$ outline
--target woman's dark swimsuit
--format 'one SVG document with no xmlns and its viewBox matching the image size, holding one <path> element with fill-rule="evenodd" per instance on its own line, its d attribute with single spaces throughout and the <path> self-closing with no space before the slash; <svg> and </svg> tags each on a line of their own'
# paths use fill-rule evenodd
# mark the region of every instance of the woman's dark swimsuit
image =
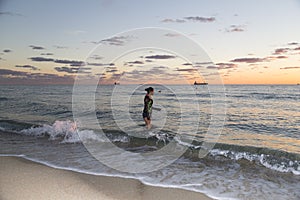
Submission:
<svg viewBox="0 0 300 200">
<path fill-rule="evenodd" d="M 144 107 L 143 114 L 143 118 L 147 118 L 149 121 L 151 118 L 152 110 L 153 100 L 148 96 L 150 95 L 146 95 L 144 99 Z"/>
</svg>

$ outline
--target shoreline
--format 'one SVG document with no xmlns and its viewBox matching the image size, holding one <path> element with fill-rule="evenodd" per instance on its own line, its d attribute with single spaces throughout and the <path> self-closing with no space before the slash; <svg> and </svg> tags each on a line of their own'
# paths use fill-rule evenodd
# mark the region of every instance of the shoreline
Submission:
<svg viewBox="0 0 300 200">
<path fill-rule="evenodd" d="M 213 200 L 204 194 L 183 189 L 167 188 L 156 186 L 149 186 L 144 184 L 138 180 L 126 178 L 92 175 L 61 169 L 57 169 L 19 157 L 7 156 L 0 156 L 0 199 L 5 200 L 17 200 L 22 199 L 26 200 L 55 199 L 59 200 L 66 199 L 82 199 L 125 200 L 149 200 L 153 199 L 176 200 L 184 199 L 193 200 Z"/>
</svg>

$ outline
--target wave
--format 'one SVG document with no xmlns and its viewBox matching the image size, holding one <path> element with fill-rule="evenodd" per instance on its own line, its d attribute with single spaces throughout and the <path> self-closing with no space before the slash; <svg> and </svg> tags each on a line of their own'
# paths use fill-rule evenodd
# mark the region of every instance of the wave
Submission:
<svg viewBox="0 0 300 200">
<path fill-rule="evenodd" d="M 276 171 L 288 173 L 290 172 L 296 175 L 300 175 L 300 162 L 296 160 L 291 160 L 287 158 L 281 158 L 279 159 L 271 155 L 265 154 L 252 154 L 248 152 L 238 152 L 234 151 L 217 149 L 212 149 L 214 150 L 211 150 L 210 154 L 214 156 L 222 156 L 238 161 L 244 159 L 253 162 L 259 163 L 265 167 Z"/>
<path fill-rule="evenodd" d="M 194 141 L 191 143 L 185 142 L 183 138 L 181 139 L 171 132 L 166 130 L 163 130 L 157 133 L 149 132 L 148 137 L 146 138 L 138 138 L 127 134 L 118 130 L 102 130 L 106 135 L 100 134 L 93 130 L 78 130 L 76 123 L 69 120 L 65 121 L 56 121 L 51 125 L 45 124 L 40 126 L 24 123 L 20 123 L 7 120 L 0 120 L 0 130 L 26 136 L 39 137 L 47 137 L 51 140 L 56 140 L 60 143 L 73 143 L 106 142 L 111 142 L 119 144 L 127 150 L 134 151 L 154 151 L 168 144 L 171 140 L 175 140 L 179 145 L 188 147 L 188 149 L 184 156 L 192 160 L 199 159 L 197 152 L 202 148 L 202 141 Z M 229 144 L 217 143 L 208 155 L 214 159 L 218 159 L 220 157 L 231 160 L 236 161 L 244 160 L 261 165 L 272 170 L 287 173 L 292 173 L 295 175 L 300 175 L 300 156 L 299 154 L 287 152 L 279 150 L 249 146 L 242 146 Z M 20 127 L 24 127 L 25 128 L 20 130 Z"/>
<path fill-rule="evenodd" d="M 0 101 L 8 101 L 9 99 L 5 97 L 0 97 Z"/>
</svg>

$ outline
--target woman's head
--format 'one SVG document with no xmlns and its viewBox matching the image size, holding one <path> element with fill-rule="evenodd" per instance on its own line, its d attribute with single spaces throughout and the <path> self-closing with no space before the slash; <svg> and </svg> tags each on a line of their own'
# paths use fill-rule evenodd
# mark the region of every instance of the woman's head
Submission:
<svg viewBox="0 0 300 200">
<path fill-rule="evenodd" d="M 146 93 L 152 95 L 154 94 L 154 89 L 151 87 L 149 87 L 144 90 L 148 92 Z"/>
</svg>

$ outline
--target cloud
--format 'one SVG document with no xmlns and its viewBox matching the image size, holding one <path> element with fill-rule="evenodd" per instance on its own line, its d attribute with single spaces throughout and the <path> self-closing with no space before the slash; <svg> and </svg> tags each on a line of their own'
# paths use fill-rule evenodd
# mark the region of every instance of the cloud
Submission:
<svg viewBox="0 0 300 200">
<path fill-rule="evenodd" d="M 173 80 L 177 78 L 178 78 L 178 73 L 175 74 L 169 73 L 165 70 L 169 67 L 163 66 L 155 66 L 150 69 L 146 70 L 139 70 L 135 69 L 129 72 L 126 72 L 125 75 L 126 75 L 125 78 L 132 81 L 139 81 L 144 80 L 144 77 L 147 77 L 147 80 L 160 80 L 158 79 L 167 80 Z"/>
<path fill-rule="evenodd" d="M 90 68 L 85 68 L 81 67 L 83 68 L 75 67 L 68 67 L 65 66 L 61 67 L 55 67 L 54 69 L 59 72 L 65 72 L 71 74 L 75 74 L 79 73 L 84 74 L 91 73 L 88 71 L 92 69 Z"/>
<path fill-rule="evenodd" d="M 195 65 L 209 65 L 213 64 L 213 62 L 209 62 L 211 61 L 207 62 L 196 62 Z"/>
<path fill-rule="evenodd" d="M 291 49 L 289 48 L 278 48 L 277 50 L 276 48 L 273 54 L 274 55 L 278 55 L 286 53 Z"/>
<path fill-rule="evenodd" d="M 191 16 L 189 17 L 185 17 L 183 18 L 190 21 L 199 22 L 203 22 L 205 23 L 210 22 L 214 22 L 216 20 L 215 17 L 203 17 L 195 16 Z"/>
<path fill-rule="evenodd" d="M 254 63 L 263 62 L 267 60 L 264 58 L 236 58 L 238 59 L 234 59 L 229 62 L 233 62 L 248 63 Z"/>
<path fill-rule="evenodd" d="M 38 70 L 40 69 L 36 67 L 31 65 L 17 65 L 14 67 L 19 68 L 25 68 L 33 70 Z"/>
<path fill-rule="evenodd" d="M 66 76 L 60 76 L 55 74 L 39 73 L 30 73 L 28 72 L 16 71 L 8 69 L 0 69 L 0 84 L 51 84 L 73 84 L 74 80 L 74 76 L 64 75 Z"/>
<path fill-rule="evenodd" d="M 144 58 L 149 59 L 171 59 L 176 58 L 176 56 L 170 55 L 150 55 L 152 56 L 147 56 Z"/>
<path fill-rule="evenodd" d="M 17 13 L 11 12 L 5 11 L 7 12 L 0 12 L 0 17 L 1 15 L 6 16 L 4 15 L 9 16 L 15 16 L 24 17 L 24 15 Z"/>
<path fill-rule="evenodd" d="M 164 70 L 169 68 L 166 66 L 156 66 L 152 68 L 154 70 L 159 69 L 160 70 Z"/>
<path fill-rule="evenodd" d="M 42 53 L 39 55 L 48 55 L 46 56 L 55 55 L 52 53 Z"/>
<path fill-rule="evenodd" d="M 284 69 L 282 70 L 287 69 L 300 69 L 300 67 L 284 67 L 279 69 Z"/>
<path fill-rule="evenodd" d="M 293 51 L 298 51 L 300 50 L 300 46 L 296 47 L 283 47 L 275 49 L 273 53 L 271 54 L 274 55 L 279 55 L 291 53 L 293 54 Z M 291 46 L 299 45 L 299 43 L 297 42 L 291 42 L 286 45 Z"/>
<path fill-rule="evenodd" d="M 71 66 L 84 66 L 85 64 L 85 62 L 83 61 L 67 60 L 56 59 L 55 61 L 54 59 L 54 63 L 65 64 L 69 64 Z"/>
<path fill-rule="evenodd" d="M 132 65 L 130 66 L 135 65 L 141 65 L 145 63 L 141 61 L 131 61 L 129 62 L 125 62 L 124 66 L 125 65 Z"/>
<path fill-rule="evenodd" d="M 16 76 L 25 76 L 29 73 L 25 72 L 17 71 L 6 69 L 0 69 L 0 78 L 2 75 L 2 77 L 7 75 Z"/>
<path fill-rule="evenodd" d="M 189 68 L 185 69 L 178 69 L 175 71 L 186 72 L 190 72 L 199 71 L 197 69 L 193 68 Z"/>
<path fill-rule="evenodd" d="M 52 62 L 60 64 L 69 64 L 71 66 L 84 66 L 85 64 L 85 62 L 83 61 L 68 60 L 62 59 L 44 58 L 46 57 L 33 57 L 29 58 L 29 59 L 36 62 Z"/>
<path fill-rule="evenodd" d="M 224 30 L 227 32 L 244 32 L 245 30 L 244 25 L 232 25 L 228 28 Z"/>
<path fill-rule="evenodd" d="M 289 57 L 287 56 L 278 56 L 274 58 L 281 59 L 285 59 Z"/>
<path fill-rule="evenodd" d="M 100 60 L 104 58 L 100 56 L 95 54 L 95 55 L 90 56 L 89 58 L 96 60 Z"/>
<path fill-rule="evenodd" d="M 110 64 L 97 63 L 92 63 L 88 62 L 87 65 L 94 66 L 103 66 L 108 65 Z"/>
<path fill-rule="evenodd" d="M 297 51 L 300 50 L 300 47 L 296 47 L 298 48 L 295 48 L 293 49 Z"/>
<path fill-rule="evenodd" d="M 57 45 L 53 45 L 54 48 L 59 49 L 67 49 L 69 47 Z"/>
<path fill-rule="evenodd" d="M 164 36 L 169 37 L 179 37 L 180 35 L 181 34 L 173 33 L 166 33 L 168 34 L 164 34 Z"/>
<path fill-rule="evenodd" d="M 45 48 L 41 46 L 31 45 L 28 46 L 30 47 L 34 50 L 44 50 Z"/>
<path fill-rule="evenodd" d="M 168 18 L 161 20 L 161 22 L 166 23 L 185 23 L 186 21 L 182 19 L 173 19 Z"/>
<path fill-rule="evenodd" d="M 109 73 L 113 73 L 119 71 L 116 69 L 110 69 L 105 72 Z"/>
<path fill-rule="evenodd" d="M 9 49 L 8 49 L 4 49 L 3 52 L 5 53 L 9 53 L 13 51 Z"/>
<path fill-rule="evenodd" d="M 220 67 L 212 65 L 211 66 L 207 66 L 207 69 L 218 69 Z"/>
<path fill-rule="evenodd" d="M 130 37 L 128 36 L 116 36 L 114 37 L 113 37 L 101 40 L 102 41 L 93 41 L 90 43 L 97 44 L 103 44 L 107 45 L 120 46 L 124 46 L 127 41 L 128 41 Z"/>
<path fill-rule="evenodd" d="M 52 58 L 38 57 L 33 57 L 29 58 L 31 61 L 38 62 L 52 62 L 55 60 Z"/>
<path fill-rule="evenodd" d="M 287 59 L 288 57 L 289 56 L 280 55 L 278 56 L 271 56 L 267 58 L 271 60 L 282 59 Z"/>
<path fill-rule="evenodd" d="M 237 65 L 233 63 L 218 63 L 216 64 L 219 70 L 220 69 L 228 69 L 237 68 Z"/>
<path fill-rule="evenodd" d="M 287 44 L 292 46 L 293 45 L 299 45 L 299 43 L 297 42 L 291 42 L 289 43 Z"/>
<path fill-rule="evenodd" d="M 184 63 L 181 65 L 190 66 L 193 64 L 191 63 Z"/>
<path fill-rule="evenodd" d="M 214 17 L 208 17 L 194 16 L 190 16 L 188 17 L 184 17 L 180 19 L 176 19 L 168 18 L 161 20 L 161 22 L 166 23 L 184 23 L 189 21 L 194 22 L 196 22 L 207 23 L 216 21 L 216 18 Z"/>
</svg>

